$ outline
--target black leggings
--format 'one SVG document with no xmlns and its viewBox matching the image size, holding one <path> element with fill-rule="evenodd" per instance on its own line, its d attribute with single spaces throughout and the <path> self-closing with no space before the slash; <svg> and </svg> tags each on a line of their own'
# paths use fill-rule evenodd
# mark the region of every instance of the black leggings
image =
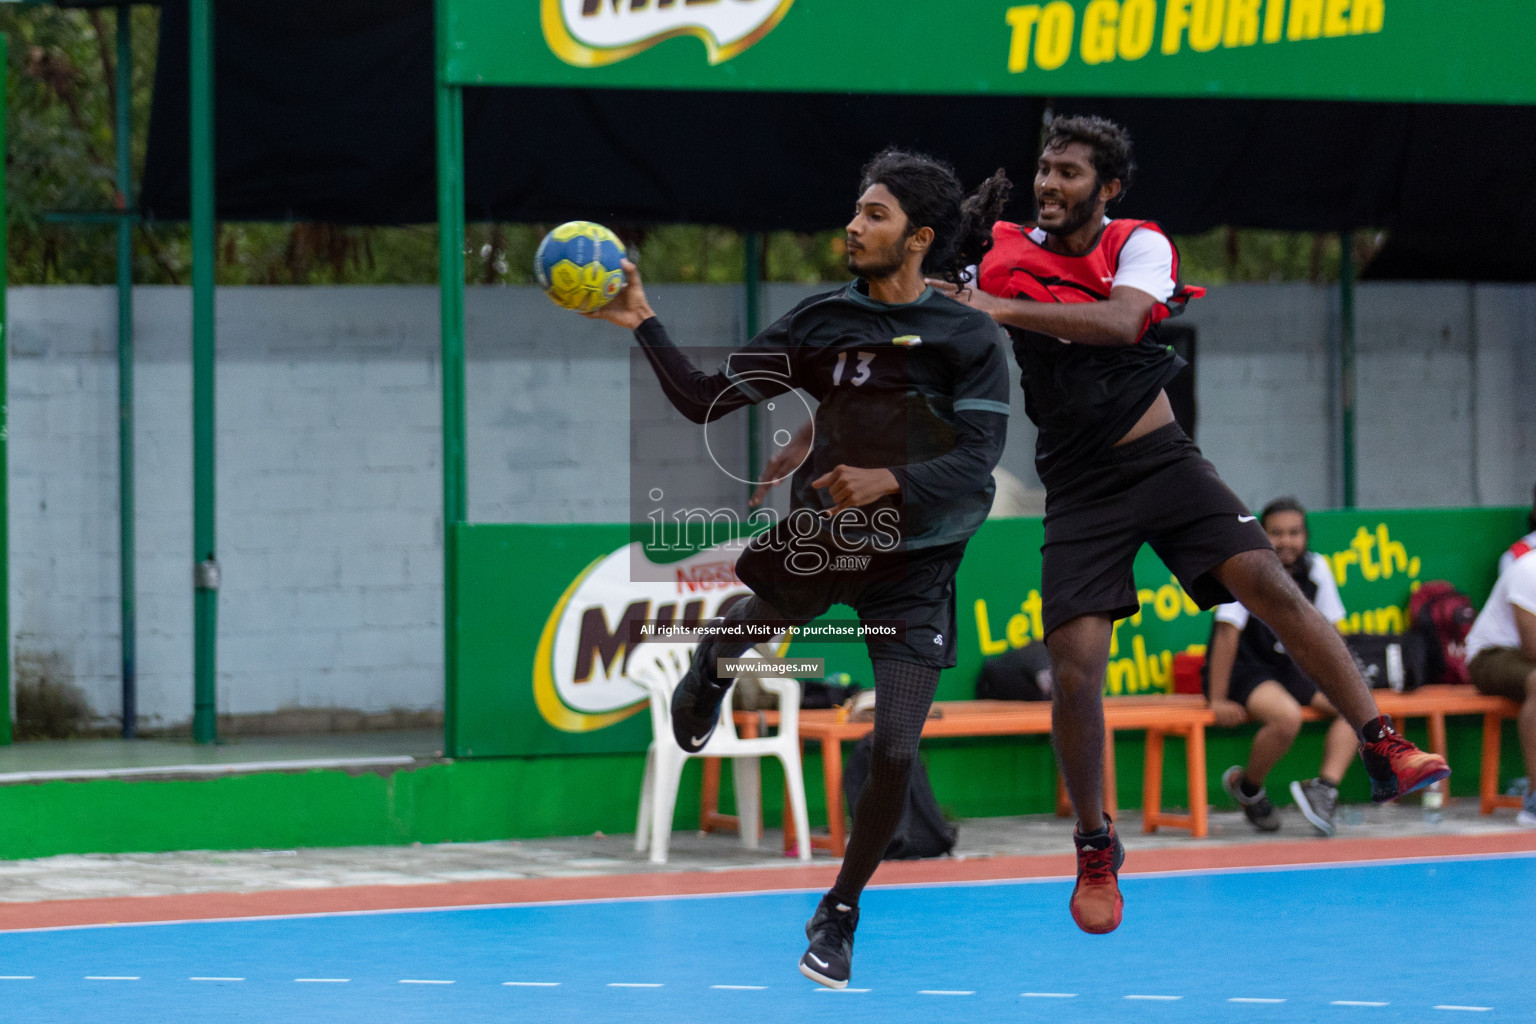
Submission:
<svg viewBox="0 0 1536 1024">
<path fill-rule="evenodd" d="M 742 639 L 711 639 L 698 644 L 694 654 L 692 664 L 700 669 L 705 678 L 717 684 L 722 682 L 715 673 L 717 659 L 738 657 L 755 645 L 754 641 Z M 722 618 L 725 624 L 747 620 L 783 622 L 786 627 L 804 623 L 785 619 L 772 605 L 755 595 L 751 595 L 731 606 Z"/>
<path fill-rule="evenodd" d="M 879 864 L 905 810 L 912 766 L 916 759 L 921 732 L 934 697 L 941 671 L 936 667 L 895 660 L 876 660 L 873 664 L 877 695 L 873 745 L 869 776 L 854 808 L 852 829 L 840 873 L 829 895 L 839 902 L 854 906 Z"/>
<path fill-rule="evenodd" d="M 880 659 L 873 662 L 877 699 L 870 773 L 853 811 L 853 825 L 842 867 L 830 894 L 840 902 L 854 905 L 878 866 L 904 813 L 912 766 L 916 758 L 922 729 L 936 692 L 940 668 L 903 661 Z M 708 640 L 698 646 L 693 661 L 714 681 L 715 659 L 737 657 L 753 645 L 749 640 Z M 784 619 L 772 606 L 755 595 L 735 604 L 724 617 L 726 621 Z"/>
</svg>

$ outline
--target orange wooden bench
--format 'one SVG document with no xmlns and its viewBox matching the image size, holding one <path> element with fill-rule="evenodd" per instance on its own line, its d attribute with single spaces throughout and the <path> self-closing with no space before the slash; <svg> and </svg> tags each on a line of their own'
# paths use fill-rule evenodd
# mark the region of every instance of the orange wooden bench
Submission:
<svg viewBox="0 0 1536 1024">
<path fill-rule="evenodd" d="M 1188 828 L 1195 839 L 1208 835 L 1205 730 L 1215 719 L 1202 695 L 1175 694 L 1105 699 L 1105 807 L 1114 814 L 1117 807 L 1113 750 L 1114 732 L 1120 729 L 1146 730 L 1143 779 L 1143 831 L 1150 833 L 1162 827 Z M 1379 708 L 1398 722 L 1419 717 L 1427 720 L 1430 750 L 1447 757 L 1446 715 L 1482 714 L 1483 729 L 1479 787 L 1481 814 L 1503 807 L 1520 807 L 1520 798 L 1501 794 L 1498 787 L 1503 721 L 1517 718 L 1521 705 L 1511 700 L 1482 694 L 1470 685 L 1428 685 L 1404 694 L 1385 689 L 1372 691 Z M 959 737 L 1050 734 L 1051 705 L 1047 702 L 974 701 L 936 702 L 940 715 L 926 722 L 923 737 Z M 836 710 L 805 710 L 800 717 L 801 740 L 821 742 L 829 835 L 812 837 L 813 846 L 842 856 L 846 840 L 841 743 L 858 739 L 872 730 L 872 722 L 839 722 Z M 1185 813 L 1163 811 L 1162 794 L 1165 740 L 1170 734 L 1186 740 L 1186 781 L 1192 807 Z M 704 789 L 701 795 L 701 829 L 736 826 L 735 816 L 717 814 L 719 762 L 706 760 Z M 777 712 L 736 712 L 737 726 L 744 736 L 777 724 Z M 1072 812 L 1058 777 L 1057 812 L 1065 816 Z M 794 847 L 793 827 L 786 829 L 785 849 Z M 1304 720 L 1323 720 L 1315 710 L 1305 709 Z"/>
<path fill-rule="evenodd" d="M 1144 830 L 1150 832 L 1160 827 L 1188 828 L 1196 838 L 1207 835 L 1205 728 L 1215 720 L 1204 698 L 1185 694 L 1105 698 L 1105 806 L 1113 814 L 1117 807 L 1113 752 L 1114 732 L 1123 729 L 1142 729 L 1148 733 L 1143 776 Z M 968 700 L 936 702 L 938 716 L 927 719 L 922 735 L 926 738 L 943 738 L 1043 734 L 1051 732 L 1051 706 L 1049 702 Z M 800 717 L 800 739 L 821 743 L 829 835 L 812 837 L 812 845 L 842 856 L 846 840 L 841 743 L 857 740 L 874 729 L 871 722 L 839 721 L 837 710 L 802 710 Z M 1186 762 L 1188 793 L 1200 795 L 1188 813 L 1169 813 L 1162 810 L 1163 749 L 1167 735 L 1183 737 L 1187 745 Z M 716 813 L 718 793 L 718 763 L 707 763 L 701 802 L 701 829 L 735 826 L 735 818 Z M 754 735 L 759 728 L 777 725 L 777 712 L 736 712 L 736 724 L 743 735 Z M 1058 778 L 1058 813 L 1072 813 Z M 786 829 L 786 848 L 792 846 L 795 837 Z"/>
<path fill-rule="evenodd" d="M 1480 768 L 1479 789 L 1481 814 L 1491 814 L 1497 807 L 1520 807 L 1521 798 L 1501 795 L 1498 790 L 1503 721 L 1517 719 L 1521 706 L 1515 701 L 1482 693 L 1469 684 L 1444 685 L 1433 683 L 1409 692 L 1373 689 L 1372 694 L 1380 710 L 1397 721 L 1413 718 L 1427 719 L 1430 749 L 1443 757 L 1447 755 L 1445 720 L 1447 715 L 1479 714 L 1483 716 L 1482 754 Z M 1313 708 L 1304 710 L 1303 720 L 1324 720 Z"/>
<path fill-rule="evenodd" d="M 1378 708 L 1398 722 L 1413 718 L 1427 719 L 1430 749 L 1444 758 L 1448 756 L 1445 723 L 1446 715 L 1483 715 L 1482 751 L 1479 780 L 1480 812 L 1486 815 L 1501 807 L 1520 807 L 1521 798 L 1499 793 L 1499 769 L 1501 757 L 1502 722 L 1518 718 L 1520 704 L 1515 701 L 1482 693 L 1470 684 L 1430 684 L 1405 693 L 1382 688 L 1371 690 Z M 1204 656 L 1182 653 L 1174 657 L 1175 676 L 1197 687 Z M 1303 721 L 1322 721 L 1326 718 L 1310 707 L 1303 710 Z M 1443 793 L 1448 791 L 1447 782 L 1438 784 Z"/>
</svg>

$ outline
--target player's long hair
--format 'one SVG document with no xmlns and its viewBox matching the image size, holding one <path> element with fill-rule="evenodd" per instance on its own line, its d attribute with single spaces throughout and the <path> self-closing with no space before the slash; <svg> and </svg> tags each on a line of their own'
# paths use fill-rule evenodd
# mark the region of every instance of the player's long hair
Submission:
<svg viewBox="0 0 1536 1024">
<path fill-rule="evenodd" d="M 908 219 L 908 235 L 925 226 L 932 228 L 935 236 L 921 267 L 925 275 L 959 284 L 961 271 L 980 262 L 992 243 L 991 226 L 1000 216 L 1012 187 L 1001 168 L 968 197 L 953 167 L 932 157 L 891 147 L 874 156 L 863 169 L 859 193 L 878 183 L 885 186 L 896 197 Z"/>
</svg>

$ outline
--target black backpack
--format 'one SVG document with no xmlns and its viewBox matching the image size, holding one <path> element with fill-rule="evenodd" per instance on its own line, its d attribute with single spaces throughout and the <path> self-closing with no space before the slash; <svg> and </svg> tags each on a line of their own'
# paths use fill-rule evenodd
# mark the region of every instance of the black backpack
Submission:
<svg viewBox="0 0 1536 1024">
<path fill-rule="evenodd" d="M 945 820 L 934 795 L 923 762 L 919 759 L 913 763 L 906 803 L 901 820 L 881 859 L 915 859 L 944 856 L 951 851 L 957 840 L 957 830 Z M 843 782 L 846 805 L 850 810 L 857 807 L 857 800 L 869 775 L 874 736 L 866 735 L 857 744 L 845 765 Z"/>
<path fill-rule="evenodd" d="M 1048 650 L 1044 642 L 1033 642 L 984 661 L 977 682 L 976 695 L 978 699 L 1024 700 L 1038 701 L 1051 699 L 1052 667 Z"/>
<path fill-rule="evenodd" d="M 1345 644 L 1354 658 L 1367 685 L 1372 688 L 1386 688 L 1401 692 L 1412 691 L 1423 685 L 1428 676 L 1426 642 L 1418 631 L 1401 634 L 1378 635 L 1372 634 L 1351 634 L 1344 637 Z"/>
</svg>

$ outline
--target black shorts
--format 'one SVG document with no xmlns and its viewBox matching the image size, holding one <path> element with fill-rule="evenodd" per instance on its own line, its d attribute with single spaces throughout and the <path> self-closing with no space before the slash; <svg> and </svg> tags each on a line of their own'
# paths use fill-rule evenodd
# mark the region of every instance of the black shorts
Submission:
<svg viewBox="0 0 1536 1024">
<path fill-rule="evenodd" d="M 1047 492 L 1042 553 L 1043 626 L 1046 634 L 1073 618 L 1094 613 L 1120 619 L 1135 614 L 1139 608 L 1132 566 L 1141 545 L 1148 542 L 1202 609 L 1235 599 L 1209 572 L 1236 553 L 1273 547 L 1256 518 L 1218 476 L 1213 466 L 1176 424 L 1169 424 L 1129 443 L 1108 450 L 1067 483 Z"/>
<path fill-rule="evenodd" d="M 1303 707 L 1310 706 L 1319 689 L 1316 685 L 1292 660 L 1280 665 L 1268 664 L 1239 657 L 1233 665 L 1228 686 L 1228 699 L 1245 706 L 1255 689 L 1264 682 L 1272 680 L 1278 683 Z M 1207 680 L 1206 691 L 1208 697 L 1209 689 Z"/>
<path fill-rule="evenodd" d="M 967 543 L 963 541 L 914 551 L 870 552 L 868 563 L 857 567 L 826 567 L 812 572 L 796 571 L 789 566 L 790 549 L 769 541 L 784 539 L 783 523 L 755 539 L 737 560 L 736 575 L 789 622 L 804 623 L 823 615 L 834 603 L 852 607 L 861 621 L 894 620 L 906 622 L 904 640 L 866 639 L 870 659 L 896 660 L 941 668 L 953 668 L 957 661 L 956 573 Z"/>
</svg>

